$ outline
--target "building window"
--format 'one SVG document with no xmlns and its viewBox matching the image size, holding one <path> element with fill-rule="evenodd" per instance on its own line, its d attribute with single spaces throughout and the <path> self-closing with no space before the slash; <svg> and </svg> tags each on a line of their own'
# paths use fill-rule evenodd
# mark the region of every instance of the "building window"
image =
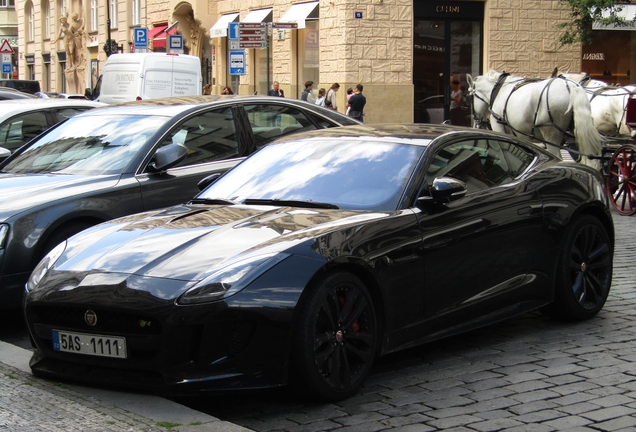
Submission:
<svg viewBox="0 0 636 432">
<path fill-rule="evenodd" d="M 141 8 L 140 6 L 141 0 L 132 0 L 131 3 L 131 24 L 134 25 L 140 25 Z"/>
<path fill-rule="evenodd" d="M 307 81 L 312 81 L 317 84 L 319 82 L 319 20 L 307 20 L 305 29 L 300 29 L 295 32 L 298 38 L 297 43 L 297 47 L 298 53 L 297 57 L 298 61 L 297 65 L 298 87 L 298 98 L 300 98 L 300 94 L 304 89 L 304 83 Z M 312 91 L 315 98 L 317 98 L 318 88 L 314 88 Z"/>
<path fill-rule="evenodd" d="M 118 13 L 117 0 L 110 0 L 109 4 L 110 10 L 109 9 L 110 14 L 111 26 L 110 24 L 111 29 L 116 28 L 117 28 L 118 23 L 117 16 Z"/>
<path fill-rule="evenodd" d="M 33 3 L 28 1 L 25 11 L 25 15 L 27 20 L 26 30 L 27 28 L 27 42 L 33 42 L 35 38 L 35 25 L 34 20 Z"/>
<path fill-rule="evenodd" d="M 50 19 L 50 4 L 48 0 L 44 0 L 42 4 L 42 10 L 41 15 L 42 13 L 43 31 L 43 40 L 49 40 L 51 32 Z"/>
<path fill-rule="evenodd" d="M 91 0 L 90 19 L 90 31 L 93 32 L 98 30 L 98 0 Z"/>
<path fill-rule="evenodd" d="M 0 0 L 0 7 L 6 7 L 11 8 L 15 7 L 15 0 Z"/>
<path fill-rule="evenodd" d="M 43 66 L 43 77 L 42 81 L 43 87 L 42 91 L 50 91 L 51 87 L 50 82 L 51 82 L 51 78 L 50 63 L 44 63 Z"/>
<path fill-rule="evenodd" d="M 58 22 L 61 17 L 65 16 L 66 10 L 65 5 L 65 1 L 63 0 L 57 0 L 57 11 L 58 15 L 57 16 Z"/>
</svg>

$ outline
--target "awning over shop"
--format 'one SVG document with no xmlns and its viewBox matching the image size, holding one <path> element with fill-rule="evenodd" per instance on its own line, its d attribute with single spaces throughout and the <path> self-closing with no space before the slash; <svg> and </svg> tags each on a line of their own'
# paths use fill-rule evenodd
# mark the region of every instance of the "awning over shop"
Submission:
<svg viewBox="0 0 636 432">
<path fill-rule="evenodd" d="M 252 10 L 248 14 L 241 22 L 248 23 L 253 23 L 272 22 L 273 10 L 272 8 L 264 8 L 266 9 Z"/>
<path fill-rule="evenodd" d="M 280 22 L 290 22 L 297 23 L 299 28 L 305 28 L 305 21 L 309 19 L 319 19 L 319 1 L 314 2 L 302 3 L 293 4 L 285 13 L 279 21 Z"/>
<path fill-rule="evenodd" d="M 168 26 L 167 22 L 166 24 L 162 24 L 154 27 L 148 31 L 148 39 L 153 41 L 153 46 L 152 44 L 153 49 L 158 48 L 165 48 L 166 44 L 165 39 L 165 31 Z"/>
<path fill-rule="evenodd" d="M 217 21 L 210 29 L 210 38 L 223 37 L 227 37 L 228 27 L 229 23 L 238 21 L 239 16 L 239 12 L 222 15 Z"/>
<path fill-rule="evenodd" d="M 626 22 L 622 26 L 613 24 L 611 25 L 605 25 L 598 22 L 593 22 L 593 30 L 615 30 L 636 31 L 636 5 L 631 4 L 627 5 L 616 5 L 621 7 L 621 11 L 616 14 L 623 18 Z M 609 12 L 604 11 L 602 16 L 606 17 L 609 16 Z"/>
</svg>

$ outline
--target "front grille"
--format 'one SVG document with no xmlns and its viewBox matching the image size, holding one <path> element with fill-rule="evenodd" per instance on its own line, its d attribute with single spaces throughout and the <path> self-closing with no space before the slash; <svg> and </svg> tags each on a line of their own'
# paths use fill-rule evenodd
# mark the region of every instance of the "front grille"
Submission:
<svg viewBox="0 0 636 432">
<path fill-rule="evenodd" d="M 151 316 L 140 313 L 126 313 L 115 311 L 100 309 L 91 309 L 97 315 L 97 323 L 93 326 L 89 326 L 84 319 L 85 314 L 89 308 L 70 306 L 36 306 L 31 308 L 30 313 L 30 320 L 35 323 L 54 327 L 74 329 L 79 331 L 84 330 L 89 330 L 92 332 L 103 332 L 115 334 L 156 335 L 160 335 L 162 330 L 160 321 Z"/>
</svg>

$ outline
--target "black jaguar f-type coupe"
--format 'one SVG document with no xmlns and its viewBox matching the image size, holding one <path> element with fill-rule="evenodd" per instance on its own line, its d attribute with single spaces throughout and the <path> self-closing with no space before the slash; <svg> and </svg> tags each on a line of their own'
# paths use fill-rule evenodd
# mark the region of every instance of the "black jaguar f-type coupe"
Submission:
<svg viewBox="0 0 636 432">
<path fill-rule="evenodd" d="M 26 286 L 24 310 L 34 346 L 31 368 L 38 375 L 173 394 L 275 387 L 287 384 L 325 400 L 340 400 L 355 393 L 370 370 L 375 357 L 536 310 L 576 320 L 589 319 L 601 311 L 611 286 L 614 232 L 600 173 L 572 162 L 563 162 L 530 142 L 486 131 L 441 125 L 386 125 L 377 127 L 351 126 L 293 136 L 266 146 L 215 181 L 187 204 L 120 218 L 93 227 L 56 246 L 35 268 Z"/>
</svg>

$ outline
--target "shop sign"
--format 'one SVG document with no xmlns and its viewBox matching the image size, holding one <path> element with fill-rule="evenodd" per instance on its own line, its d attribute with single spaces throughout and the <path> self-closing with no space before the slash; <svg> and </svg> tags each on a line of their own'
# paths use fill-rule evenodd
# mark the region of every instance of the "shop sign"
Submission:
<svg viewBox="0 0 636 432">
<path fill-rule="evenodd" d="M 605 57 L 604 53 L 584 53 L 583 56 L 582 60 L 602 61 L 604 61 Z"/>
</svg>

